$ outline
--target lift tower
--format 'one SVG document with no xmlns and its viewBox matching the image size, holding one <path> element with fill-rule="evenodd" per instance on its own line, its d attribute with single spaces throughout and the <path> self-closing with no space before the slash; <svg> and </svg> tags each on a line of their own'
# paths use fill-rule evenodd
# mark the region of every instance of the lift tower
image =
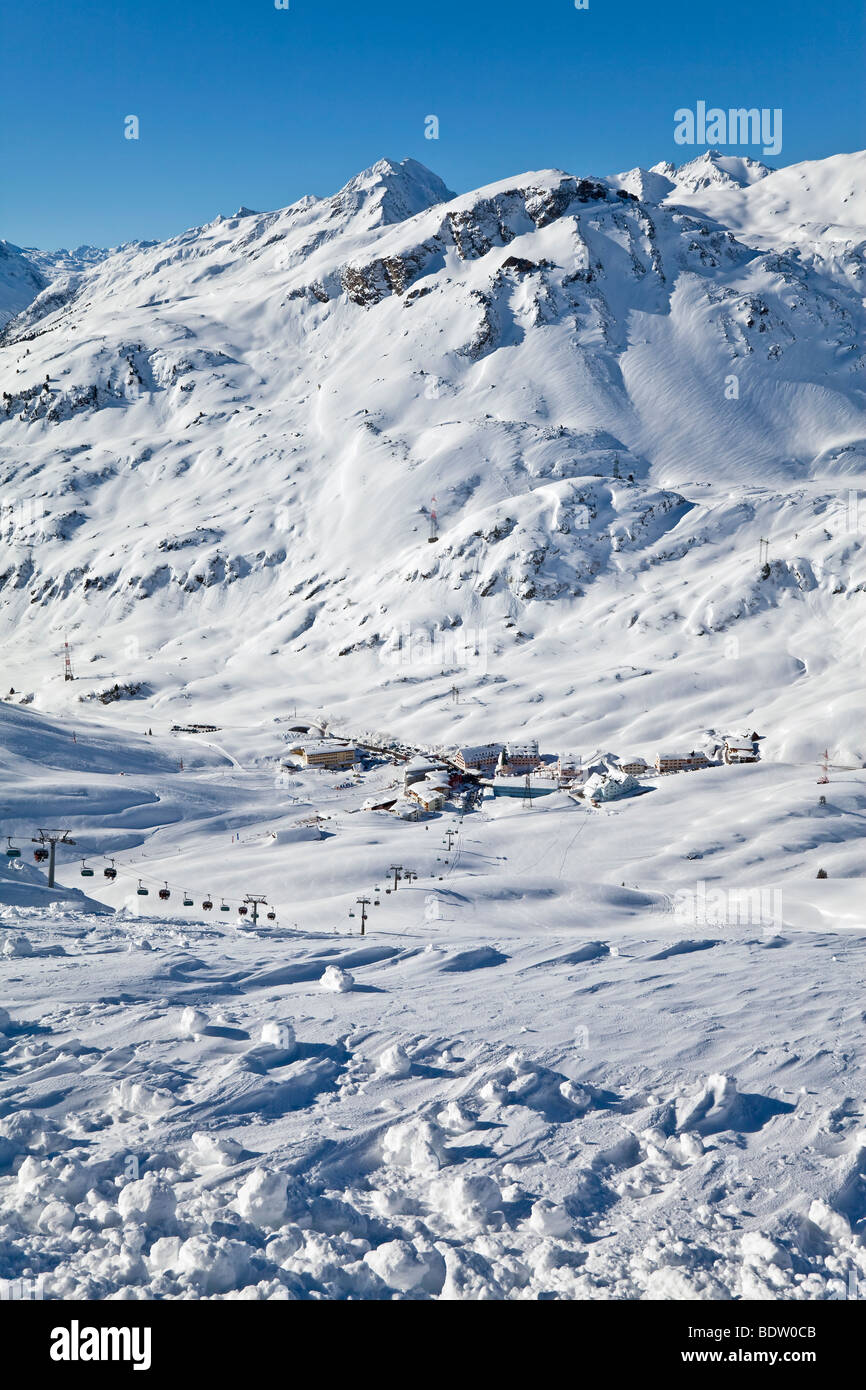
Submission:
<svg viewBox="0 0 866 1390">
<path fill-rule="evenodd" d="M 56 830 L 40 829 L 37 836 L 32 838 L 32 842 L 41 846 L 48 846 L 49 850 L 48 885 L 52 889 L 55 885 L 55 852 L 57 843 L 75 846 L 76 842 L 70 838 L 68 830 Z"/>
</svg>

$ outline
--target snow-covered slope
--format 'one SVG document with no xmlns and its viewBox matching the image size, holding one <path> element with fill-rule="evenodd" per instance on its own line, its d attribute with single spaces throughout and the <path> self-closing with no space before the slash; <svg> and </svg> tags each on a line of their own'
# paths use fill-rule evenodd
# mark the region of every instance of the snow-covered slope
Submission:
<svg viewBox="0 0 866 1390">
<path fill-rule="evenodd" d="M 864 475 L 862 248 L 835 238 L 864 156 L 840 156 L 811 168 L 809 189 L 823 183 L 827 225 L 814 255 L 796 231 L 815 193 L 794 197 L 807 166 L 760 176 L 744 161 L 705 158 L 662 201 L 643 201 L 611 183 L 542 170 L 454 198 L 422 165 L 380 162 L 331 199 L 309 198 L 274 214 L 242 211 L 162 243 L 120 249 L 88 269 L 63 272 L 6 329 L 1 361 L 0 477 L 9 512 L 0 587 L 10 685 L 57 709 L 86 689 L 59 681 L 58 638 L 69 632 L 79 674 L 88 683 L 142 680 L 153 708 L 198 710 L 202 720 L 249 701 L 280 712 L 288 694 L 358 721 L 442 741 L 453 740 L 455 713 L 446 694 L 454 684 L 477 693 L 458 713 L 465 736 L 506 736 L 530 715 L 534 729 L 557 746 L 676 737 L 695 726 L 762 723 L 781 750 L 814 758 L 828 741 L 862 755 L 850 716 L 859 693 L 853 633 L 861 628 L 866 577 L 857 497 Z M 749 198 L 779 209 L 773 250 L 727 228 Z M 638 702 L 609 690 L 620 671 L 645 673 Z M 759 537 L 769 537 L 770 570 L 759 567 Z"/>
<path fill-rule="evenodd" d="M 835 775 L 819 807 L 812 771 L 769 763 L 661 778 L 648 794 L 592 809 L 556 792 L 526 811 L 508 797 L 413 823 L 362 806 L 401 777 L 388 761 L 372 759 L 348 783 L 318 769 L 274 777 L 284 723 L 217 734 L 141 736 L 95 721 L 58 720 L 0 703 L 0 757 L 5 829 L 20 843 L 44 815 L 68 828 L 77 845 L 60 850 L 55 902 L 23 859 L 0 874 L 0 1277 L 36 1280 L 44 1298 L 84 1298 L 815 1299 L 851 1297 L 864 1266 L 862 994 L 864 939 L 859 863 L 866 771 Z M 278 920 L 236 915 L 247 892 L 268 896 Z M 118 911 L 107 919 L 68 891 L 80 883 Z M 417 875 L 386 894 L 391 863 Z M 358 892 L 368 897 L 367 936 L 359 938 Z"/>
<path fill-rule="evenodd" d="M 653 166 L 655 172 L 667 174 L 674 184 L 666 201 L 688 205 L 720 218 L 736 233 L 763 247 L 797 247 L 803 257 L 820 259 L 829 252 L 845 258 L 856 281 L 862 278 L 864 231 L 866 227 L 866 150 L 797 164 L 771 171 L 754 161 L 713 156 L 712 152 L 673 172 L 668 165 Z M 742 172 L 728 166 L 747 165 Z"/>
</svg>

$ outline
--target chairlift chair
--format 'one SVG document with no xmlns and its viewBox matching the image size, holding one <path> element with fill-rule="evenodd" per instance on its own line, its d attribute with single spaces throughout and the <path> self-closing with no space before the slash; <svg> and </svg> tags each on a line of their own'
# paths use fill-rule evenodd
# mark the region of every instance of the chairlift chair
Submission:
<svg viewBox="0 0 866 1390">
<path fill-rule="evenodd" d="M 85 877 L 94 877 L 94 870 L 87 866 L 85 861 L 82 861 L 82 866 L 80 872 L 80 876 Z"/>
<path fill-rule="evenodd" d="M 34 859 L 37 863 L 41 863 L 49 858 L 49 851 L 40 847 L 39 849 L 34 850 Z"/>
<path fill-rule="evenodd" d="M 169 899 L 171 895 L 167 882 L 165 882 L 164 888 L 160 890 L 158 895 L 160 899 L 164 901 Z"/>
<path fill-rule="evenodd" d="M 229 905 L 223 900 L 220 906 L 220 911 L 226 913 L 230 911 Z"/>
<path fill-rule="evenodd" d="M 117 878 L 117 871 L 114 865 L 114 860 L 112 859 L 109 866 L 104 868 L 103 873 L 105 878 L 112 881 Z"/>
<path fill-rule="evenodd" d="M 137 895 L 141 896 L 145 896 L 149 895 L 149 890 L 143 886 L 142 882 L 139 878 L 137 890 Z"/>
<path fill-rule="evenodd" d="M 183 906 L 188 907 L 194 906 L 194 900 L 185 890 L 183 900 Z"/>
<path fill-rule="evenodd" d="M 206 898 L 202 903 L 202 909 L 208 911 L 213 908 L 213 902 L 210 898 Z"/>
</svg>

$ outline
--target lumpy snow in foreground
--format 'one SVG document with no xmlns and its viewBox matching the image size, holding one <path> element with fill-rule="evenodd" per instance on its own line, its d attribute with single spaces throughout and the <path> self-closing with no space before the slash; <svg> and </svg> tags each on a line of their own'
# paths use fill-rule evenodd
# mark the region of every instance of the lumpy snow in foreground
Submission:
<svg viewBox="0 0 866 1390">
<path fill-rule="evenodd" d="M 557 792 L 527 810 L 511 798 L 413 823 L 357 807 L 368 786 L 336 787 L 327 774 L 299 773 L 295 790 L 329 800 L 328 833 L 305 841 L 251 827 L 239 771 L 228 786 L 208 772 L 152 776 L 170 813 L 170 781 L 246 809 L 247 829 L 163 826 L 140 848 L 118 857 L 127 887 L 112 885 L 114 915 L 81 895 L 29 906 L 48 892 L 32 868 L 2 870 L 6 897 L 17 886 L 23 905 L 0 907 L 0 1277 L 35 1282 L 47 1298 L 827 1299 L 852 1297 L 865 1276 L 866 1148 L 860 1043 L 864 949 L 855 882 L 802 879 L 752 925 L 687 921 L 669 894 L 601 881 L 606 844 L 648 852 L 659 833 L 685 847 L 713 778 L 761 787 L 761 767 L 670 776 L 650 794 L 594 811 Z M 252 872 L 267 879 L 268 867 L 295 875 L 297 921 L 231 921 L 215 911 L 140 913 L 134 874 L 238 885 Z M 363 940 L 347 908 L 380 889 Z M 392 861 L 419 873 L 385 895 Z M 126 786 L 102 805 L 106 817 L 125 818 Z M 736 826 L 715 852 L 730 863 L 742 844 Z M 448 826 L 458 834 L 450 855 L 442 842 Z"/>
</svg>

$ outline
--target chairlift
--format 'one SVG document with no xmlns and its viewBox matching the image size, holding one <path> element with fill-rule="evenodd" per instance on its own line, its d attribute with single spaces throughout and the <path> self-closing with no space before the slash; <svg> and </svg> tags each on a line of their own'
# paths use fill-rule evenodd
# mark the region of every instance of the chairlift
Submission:
<svg viewBox="0 0 866 1390">
<path fill-rule="evenodd" d="M 208 911 L 213 908 L 213 902 L 210 898 L 206 898 L 202 903 L 202 909 Z"/>
<path fill-rule="evenodd" d="M 354 911 L 350 909 L 348 913 L 348 917 L 354 919 L 355 915 Z"/>
<path fill-rule="evenodd" d="M 20 858 L 20 849 L 12 845 L 11 837 L 7 837 L 7 846 L 6 854 L 7 858 L 11 859 Z"/>
<path fill-rule="evenodd" d="M 114 859 L 111 858 L 110 865 L 104 868 L 103 873 L 105 878 L 112 881 L 117 878 L 117 871 L 114 864 Z"/>
<path fill-rule="evenodd" d="M 273 909 L 267 912 L 267 920 L 272 921 L 276 921 L 276 913 Z"/>
<path fill-rule="evenodd" d="M 171 894 L 166 881 L 163 889 L 159 890 L 158 895 L 160 899 L 164 901 L 170 899 Z"/>
<path fill-rule="evenodd" d="M 220 906 L 220 911 L 226 913 L 230 911 L 229 905 L 223 900 Z"/>
<path fill-rule="evenodd" d="M 49 858 L 49 851 L 43 848 L 34 849 L 34 859 L 37 863 L 41 863 Z"/>
<path fill-rule="evenodd" d="M 194 906 L 194 901 L 185 890 L 183 900 L 183 907 L 189 907 Z"/>
<path fill-rule="evenodd" d="M 94 877 L 94 870 L 87 866 L 85 861 L 82 861 L 82 866 L 80 872 L 80 876 L 85 877 Z"/>
<path fill-rule="evenodd" d="M 248 908 L 244 905 L 238 906 L 238 913 L 242 916 L 246 916 L 248 912 Z"/>
<path fill-rule="evenodd" d="M 137 890 L 137 895 L 141 896 L 145 896 L 149 895 L 149 890 L 143 886 L 141 879 L 139 879 L 138 884 Z"/>
</svg>

